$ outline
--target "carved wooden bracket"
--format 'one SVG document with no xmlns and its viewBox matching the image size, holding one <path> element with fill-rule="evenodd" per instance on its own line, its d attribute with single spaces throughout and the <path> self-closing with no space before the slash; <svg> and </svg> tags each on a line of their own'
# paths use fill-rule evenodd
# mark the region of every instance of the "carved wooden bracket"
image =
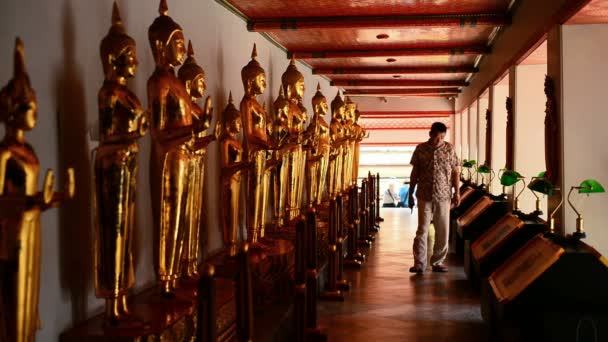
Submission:
<svg viewBox="0 0 608 342">
<path fill-rule="evenodd" d="M 489 167 L 491 167 L 492 161 L 492 114 L 491 109 L 487 109 L 486 112 L 486 134 L 485 139 L 486 137 L 485 146 L 485 160 L 484 164 Z"/>
<path fill-rule="evenodd" d="M 546 179 L 555 185 L 559 177 L 559 131 L 557 105 L 553 80 L 548 76 L 546 76 L 544 86 L 544 91 L 547 97 L 545 113 L 545 150 L 546 172 Z"/>
<path fill-rule="evenodd" d="M 506 101 L 507 120 L 506 127 L 506 163 L 505 168 L 513 171 L 514 159 L 514 125 L 513 102 L 511 98 L 507 96 Z"/>
</svg>

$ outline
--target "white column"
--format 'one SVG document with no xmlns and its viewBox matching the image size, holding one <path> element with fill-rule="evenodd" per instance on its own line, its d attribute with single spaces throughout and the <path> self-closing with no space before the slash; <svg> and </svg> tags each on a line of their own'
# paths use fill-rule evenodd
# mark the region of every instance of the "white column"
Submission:
<svg viewBox="0 0 608 342">
<path fill-rule="evenodd" d="M 469 112 L 468 108 L 465 108 L 461 114 L 461 154 L 462 158 L 460 159 L 470 159 L 469 156 L 469 151 L 468 128 Z"/>
<path fill-rule="evenodd" d="M 469 137 L 468 135 L 469 141 L 469 159 L 475 160 L 479 162 L 477 154 L 478 147 L 477 146 L 477 100 L 469 108 Z"/>
<path fill-rule="evenodd" d="M 559 58 L 559 50 L 549 54 L 552 63 L 561 64 L 561 100 L 561 110 L 562 118 L 563 154 L 562 158 L 563 168 L 564 200 L 571 186 L 580 184 L 583 179 L 594 178 L 608 188 L 608 149 L 606 143 L 608 120 L 606 109 L 606 87 L 605 83 L 608 78 L 608 47 L 605 42 L 608 35 L 608 25 L 601 25 L 581 25 L 563 26 L 561 33 L 561 63 L 553 59 L 556 54 Z M 572 194 L 573 202 L 583 216 L 588 237 L 585 241 L 597 249 L 604 255 L 608 255 L 608 231 L 605 226 L 608 221 L 608 195 L 604 193 L 588 195 Z M 566 234 L 574 232 L 576 215 L 566 202 L 564 210 L 565 216 L 564 226 Z"/>
<path fill-rule="evenodd" d="M 516 67 L 515 80 L 514 119 L 515 134 L 514 169 L 526 177 L 526 183 L 540 172 L 545 170 L 544 125 L 546 97 L 544 93 L 544 81 L 547 70 L 547 64 L 538 65 L 521 65 Z M 531 212 L 535 210 L 535 198 L 532 192 L 526 189 L 519 197 L 520 209 L 524 212 Z M 541 201 L 541 210 L 546 214 L 546 201 Z M 516 197 L 522 188 L 519 184 L 515 190 Z"/>
<path fill-rule="evenodd" d="M 461 131 L 462 113 L 457 113 L 453 115 L 454 119 L 454 125 L 452 129 L 454 136 L 454 147 L 459 158 L 462 159 L 462 139 L 461 135 L 462 133 Z"/>
<path fill-rule="evenodd" d="M 492 100 L 490 104 L 492 119 L 492 166 L 497 174 L 499 169 L 504 168 L 506 159 L 506 121 L 507 117 L 506 106 L 506 98 L 508 97 L 509 89 L 508 83 L 504 84 L 499 83 L 493 86 L 493 93 Z M 496 194 L 502 191 L 502 187 L 500 184 L 500 180 L 497 176 L 493 181 L 493 189 Z"/>
</svg>

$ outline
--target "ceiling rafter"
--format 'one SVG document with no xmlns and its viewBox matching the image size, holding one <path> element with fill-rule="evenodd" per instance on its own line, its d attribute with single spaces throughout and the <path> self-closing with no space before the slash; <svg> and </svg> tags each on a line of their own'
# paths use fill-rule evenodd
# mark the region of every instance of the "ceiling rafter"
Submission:
<svg viewBox="0 0 608 342">
<path fill-rule="evenodd" d="M 377 29 L 401 27 L 456 27 L 497 26 L 503 26 L 510 23 L 510 17 L 506 14 L 486 13 L 488 14 L 453 14 L 423 15 L 379 16 L 362 16 L 291 18 L 262 18 L 250 19 L 247 26 L 249 31 L 256 32 L 291 31 L 313 29 L 335 29 L 339 28 L 346 29 L 352 28 L 365 29 Z"/>
<path fill-rule="evenodd" d="M 484 45 L 475 45 L 471 46 L 441 47 L 410 48 L 388 49 L 341 50 L 299 50 L 289 51 L 287 54 L 289 59 L 293 56 L 300 59 L 318 59 L 341 58 L 364 57 L 396 57 L 419 56 L 465 55 L 473 55 L 486 54 L 491 52 L 491 48 Z"/>
<path fill-rule="evenodd" d="M 428 94 L 449 95 L 453 95 L 457 94 L 461 92 L 459 88 L 403 88 L 401 89 L 390 88 L 386 89 L 348 89 L 344 91 L 344 95 L 372 95 L 376 96 L 387 95 L 419 95 Z"/>
<path fill-rule="evenodd" d="M 364 74 L 391 74 L 395 75 L 400 74 L 423 74 L 446 73 L 475 73 L 479 69 L 471 65 L 464 65 L 460 66 L 453 66 L 411 67 L 378 67 L 356 68 L 345 67 L 323 68 L 316 68 L 311 72 L 316 75 L 344 75 L 349 74 L 353 75 Z"/>
<path fill-rule="evenodd" d="M 330 82 L 330 86 L 349 87 L 396 87 L 394 86 L 409 87 L 431 86 L 440 87 L 455 87 L 466 86 L 469 84 L 463 80 L 335 80 Z"/>
</svg>

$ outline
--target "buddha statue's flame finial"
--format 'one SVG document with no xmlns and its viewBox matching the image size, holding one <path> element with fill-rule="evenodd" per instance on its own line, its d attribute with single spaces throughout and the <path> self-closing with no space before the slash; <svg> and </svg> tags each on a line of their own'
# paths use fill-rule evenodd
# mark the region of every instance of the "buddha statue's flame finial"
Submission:
<svg viewBox="0 0 608 342">
<path fill-rule="evenodd" d="M 117 3 L 114 0 L 113 4 L 112 17 L 112 25 L 115 26 L 122 26 L 122 21 Z"/>
<path fill-rule="evenodd" d="M 160 0 L 159 9 L 159 14 L 162 15 L 168 15 L 168 8 L 167 1 L 165 0 Z"/>
<path fill-rule="evenodd" d="M 290 61 L 290 65 L 294 65 L 295 67 L 296 63 L 295 58 L 295 54 L 292 54 L 291 57 Z"/>
<path fill-rule="evenodd" d="M 257 51 L 257 47 L 255 43 L 254 44 L 253 49 L 251 55 L 252 60 L 256 60 L 256 59 L 258 55 Z"/>
<path fill-rule="evenodd" d="M 229 95 L 229 97 L 228 102 L 232 104 L 234 102 L 233 99 L 232 93 L 230 90 Z"/>
<path fill-rule="evenodd" d="M 22 41 L 18 36 L 15 41 L 14 62 L 14 77 L 22 76 L 27 74 L 25 63 L 24 54 L 24 46 Z"/>
<path fill-rule="evenodd" d="M 318 93 L 319 92 L 321 91 L 320 82 L 318 82 L 317 89 Z"/>
<path fill-rule="evenodd" d="M 194 52 L 191 40 L 189 40 L 188 43 L 187 56 L 190 57 L 194 57 Z"/>
</svg>

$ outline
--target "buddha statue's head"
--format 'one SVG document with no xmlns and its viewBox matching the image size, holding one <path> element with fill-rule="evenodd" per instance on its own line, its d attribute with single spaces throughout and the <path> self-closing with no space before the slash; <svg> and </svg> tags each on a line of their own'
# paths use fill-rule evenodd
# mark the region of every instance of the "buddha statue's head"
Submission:
<svg viewBox="0 0 608 342">
<path fill-rule="evenodd" d="M 349 121 L 347 120 L 353 121 L 355 116 L 356 105 L 351 99 L 348 95 L 345 101 L 345 114 L 344 121 Z"/>
<path fill-rule="evenodd" d="M 303 95 L 305 90 L 304 81 L 304 77 L 298 70 L 296 65 L 295 60 L 292 55 L 290 63 L 286 70 L 282 75 L 282 83 L 286 91 L 286 95 L 289 100 L 293 99 L 298 100 L 302 100 Z"/>
<path fill-rule="evenodd" d="M 112 17 L 112 25 L 108 33 L 102 40 L 100 48 L 100 53 L 104 74 L 106 80 L 114 80 L 124 84 L 127 78 L 133 77 L 139 64 L 136 53 L 136 43 L 130 36 L 126 34 L 119 12 L 117 4 L 114 1 Z"/>
<path fill-rule="evenodd" d="M 241 114 L 239 110 L 235 107 L 232 95 L 230 91 L 228 103 L 225 109 L 222 114 L 222 126 L 225 134 L 232 134 L 234 135 L 240 133 L 241 129 Z"/>
<path fill-rule="evenodd" d="M 273 105 L 275 110 L 275 118 L 278 124 L 285 127 L 288 123 L 289 113 L 289 101 L 286 99 L 283 85 L 281 84 L 279 94 Z"/>
<path fill-rule="evenodd" d="M 178 76 L 185 85 L 187 92 L 194 98 L 202 98 L 206 88 L 205 77 L 205 73 L 203 69 L 198 65 L 194 57 L 194 53 L 191 41 L 189 41 L 188 46 L 188 50 L 187 54 L 188 56 L 183 65 L 178 72 Z"/>
<path fill-rule="evenodd" d="M 29 131 L 35 127 L 37 119 L 37 102 L 36 95 L 30 84 L 25 65 L 24 56 L 24 47 L 22 41 L 16 37 L 14 56 L 14 66 L 13 77 L 5 87 L 0 90 L 0 120 L 6 124 L 7 132 L 16 130 Z"/>
<path fill-rule="evenodd" d="M 345 104 L 340 95 L 340 91 L 338 90 L 336 97 L 332 100 L 331 105 L 332 115 L 332 119 L 334 119 L 340 121 L 344 117 L 345 109 Z"/>
<path fill-rule="evenodd" d="M 255 96 L 261 94 L 265 91 L 266 85 L 266 77 L 264 69 L 260 65 L 256 58 L 257 58 L 257 49 L 255 43 L 254 45 L 251 56 L 251 60 L 241 71 L 241 75 L 244 88 L 246 95 Z"/>
<path fill-rule="evenodd" d="M 148 33 L 149 41 L 157 67 L 174 67 L 182 64 L 186 55 L 185 42 L 182 28 L 168 16 L 168 8 L 166 0 L 160 0 L 159 11 L 160 15 L 157 17 L 149 28 Z"/>
<path fill-rule="evenodd" d="M 323 116 L 327 113 L 328 107 L 327 101 L 325 96 L 322 94 L 320 85 L 319 83 L 317 87 L 317 91 L 315 94 L 312 99 L 313 111 L 315 115 Z"/>
</svg>

